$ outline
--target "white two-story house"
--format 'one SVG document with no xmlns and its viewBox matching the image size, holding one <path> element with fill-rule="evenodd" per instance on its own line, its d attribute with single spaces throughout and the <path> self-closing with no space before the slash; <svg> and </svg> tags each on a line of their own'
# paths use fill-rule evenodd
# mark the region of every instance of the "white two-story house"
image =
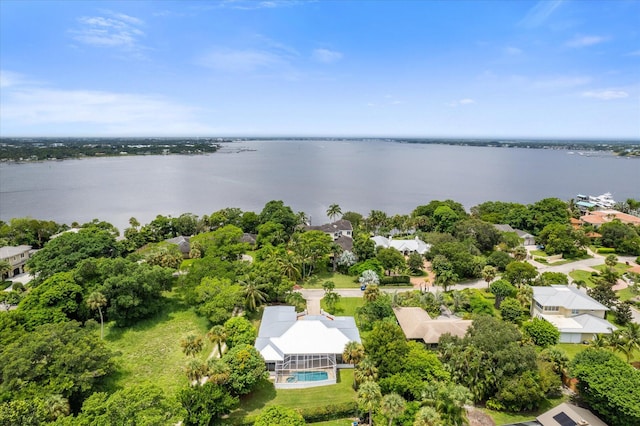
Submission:
<svg viewBox="0 0 640 426">
<path fill-rule="evenodd" d="M 546 320 L 558 328 L 560 332 L 560 343 L 578 343 L 590 340 L 597 334 L 609 334 L 617 328 L 605 319 L 606 313 L 609 309 L 578 289 L 564 285 L 553 285 L 546 287 L 533 286 L 533 295 L 531 307 L 531 316 Z"/>
<path fill-rule="evenodd" d="M 0 260 L 9 262 L 10 269 L 6 275 L 6 277 L 11 278 L 25 272 L 24 268 L 27 261 L 30 258 L 32 250 L 32 246 L 26 245 L 22 245 L 18 246 L 8 246 L 0 247 Z M 6 278 L 4 276 L 0 278 Z"/>
</svg>

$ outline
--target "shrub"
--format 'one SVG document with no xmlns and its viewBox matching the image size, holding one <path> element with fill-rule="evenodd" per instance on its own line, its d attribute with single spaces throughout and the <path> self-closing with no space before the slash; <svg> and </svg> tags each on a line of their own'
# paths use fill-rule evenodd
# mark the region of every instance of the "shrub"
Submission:
<svg viewBox="0 0 640 426">
<path fill-rule="evenodd" d="M 354 415 L 357 411 L 357 403 L 353 401 L 346 402 L 317 407 L 312 407 L 301 409 L 299 410 L 307 423 L 312 423 L 355 416 Z"/>
<path fill-rule="evenodd" d="M 382 276 L 380 279 L 380 285 L 398 285 L 409 284 L 410 282 L 410 277 L 406 275 L 400 275 L 398 276 Z"/>
<path fill-rule="evenodd" d="M 540 318 L 535 318 L 523 325 L 523 328 L 526 334 L 531 337 L 532 341 L 537 345 L 543 347 L 554 345 L 558 342 L 560 333 L 554 325 Z"/>
<path fill-rule="evenodd" d="M 616 253 L 616 249 L 614 248 L 602 247 L 597 249 L 597 253 L 602 254 L 607 254 Z"/>
</svg>

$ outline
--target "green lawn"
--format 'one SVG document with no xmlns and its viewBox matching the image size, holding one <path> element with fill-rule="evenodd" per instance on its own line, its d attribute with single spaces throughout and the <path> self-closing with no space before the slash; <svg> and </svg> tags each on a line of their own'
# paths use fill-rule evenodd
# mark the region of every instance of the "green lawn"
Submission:
<svg viewBox="0 0 640 426">
<path fill-rule="evenodd" d="M 160 313 L 153 318 L 141 321 L 133 327 L 121 329 L 110 326 L 105 328 L 105 340 L 108 346 L 119 354 L 115 359 L 117 366 L 118 372 L 110 384 L 114 387 L 129 387 L 141 382 L 151 382 L 162 388 L 168 396 L 172 396 L 182 387 L 187 385 L 188 381 L 183 369 L 188 360 L 182 351 L 180 345 L 180 340 L 192 332 L 203 337 L 208 330 L 208 321 L 204 318 L 197 316 L 194 311 L 181 304 L 179 300 L 172 298 L 173 294 L 169 293 L 164 295 L 171 299 Z M 204 348 L 199 355 L 201 359 L 205 360 L 213 349 L 213 345 L 205 338 Z"/>
<path fill-rule="evenodd" d="M 622 301 L 626 301 L 634 298 L 638 296 L 638 294 L 634 293 L 630 287 L 628 287 L 624 289 L 617 292 L 618 298 Z"/>
<path fill-rule="evenodd" d="M 569 276 L 574 280 L 580 280 L 584 281 L 589 288 L 595 287 L 595 284 L 593 280 L 593 275 L 592 277 L 591 272 L 582 270 L 576 270 L 569 272 Z"/>
<path fill-rule="evenodd" d="M 626 272 L 626 270 L 631 268 L 631 266 L 623 263 L 617 263 L 614 269 L 617 273 L 622 274 Z M 597 265 L 593 267 L 595 269 L 601 272 L 604 271 L 607 266 L 606 264 L 600 264 L 602 265 Z"/>
<path fill-rule="evenodd" d="M 360 297 L 341 297 L 339 302 L 333 314 L 343 316 L 354 316 L 357 308 L 364 305 L 364 298 Z M 322 299 L 321 303 L 321 307 L 326 310 L 326 305 Z"/>
<path fill-rule="evenodd" d="M 263 381 L 254 392 L 241 398 L 240 407 L 230 415 L 230 420 L 235 423 L 241 423 L 245 424 L 258 414 L 267 406 L 274 405 L 303 409 L 341 403 L 355 400 L 356 394 L 352 387 L 353 379 L 353 369 L 343 369 L 338 372 L 338 383 L 333 385 L 302 389 L 276 390 L 270 381 Z"/>
<path fill-rule="evenodd" d="M 526 413 L 516 413 L 500 412 L 487 409 L 481 409 L 486 413 L 491 416 L 498 426 L 521 422 L 534 420 L 539 415 L 558 405 L 567 400 L 567 397 L 564 396 L 556 399 L 545 399 L 538 410 Z"/>
<path fill-rule="evenodd" d="M 530 253 L 533 256 L 543 257 L 547 257 L 548 255 L 547 253 L 541 250 L 531 250 Z"/>
<path fill-rule="evenodd" d="M 333 281 L 336 288 L 359 288 L 360 284 L 356 281 L 353 281 L 355 277 L 338 273 L 328 272 L 319 272 L 308 279 L 303 283 L 303 287 L 308 288 L 322 288 L 322 284 L 326 281 Z"/>
</svg>

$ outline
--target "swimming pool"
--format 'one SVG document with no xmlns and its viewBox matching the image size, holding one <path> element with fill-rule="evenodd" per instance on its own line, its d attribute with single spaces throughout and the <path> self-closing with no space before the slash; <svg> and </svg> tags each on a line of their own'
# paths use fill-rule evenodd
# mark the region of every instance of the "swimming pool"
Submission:
<svg viewBox="0 0 640 426">
<path fill-rule="evenodd" d="M 328 379 L 328 373 L 325 371 L 300 371 L 298 372 L 293 372 L 286 380 L 288 383 L 301 382 L 319 381 Z"/>
</svg>

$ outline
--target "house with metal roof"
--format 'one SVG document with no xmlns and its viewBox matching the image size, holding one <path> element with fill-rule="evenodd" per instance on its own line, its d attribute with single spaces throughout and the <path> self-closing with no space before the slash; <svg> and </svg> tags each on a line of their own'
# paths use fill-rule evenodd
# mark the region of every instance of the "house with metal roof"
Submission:
<svg viewBox="0 0 640 426">
<path fill-rule="evenodd" d="M 546 320 L 558 328 L 560 332 L 560 343 L 578 343 L 592 339 L 597 334 L 609 334 L 618 329 L 605 319 L 608 308 L 578 289 L 564 285 L 554 285 L 546 287 L 533 286 L 533 294 L 531 308 L 531 316 Z"/>
<path fill-rule="evenodd" d="M 516 233 L 518 237 L 522 239 L 525 246 L 530 245 L 535 245 L 535 237 L 531 234 L 527 232 L 522 230 L 516 229 L 507 224 L 494 224 L 494 228 L 501 232 L 509 232 Z"/>
<path fill-rule="evenodd" d="M 323 312 L 319 315 L 308 315 L 304 313 L 296 313 L 294 306 L 267 306 L 264 311 L 255 347 L 263 356 L 276 388 L 299 388 L 336 384 L 338 368 L 346 368 L 352 365 L 343 363 L 342 354 L 347 343 L 352 341 L 361 342 L 360 336 L 353 317 L 333 316 Z"/>
<path fill-rule="evenodd" d="M 377 247 L 394 248 L 404 254 L 407 255 L 413 252 L 416 252 L 422 255 L 429 251 L 431 247 L 431 245 L 424 242 L 417 237 L 410 239 L 394 239 L 391 237 L 387 238 L 383 236 L 375 236 L 371 238 Z"/>
</svg>

